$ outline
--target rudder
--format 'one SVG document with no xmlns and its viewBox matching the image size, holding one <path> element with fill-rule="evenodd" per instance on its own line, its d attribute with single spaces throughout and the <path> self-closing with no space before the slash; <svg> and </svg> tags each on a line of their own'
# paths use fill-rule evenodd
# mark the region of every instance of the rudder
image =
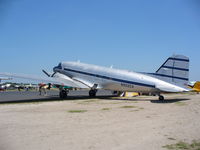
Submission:
<svg viewBox="0 0 200 150">
<path fill-rule="evenodd" d="M 156 72 L 157 73 L 154 73 L 155 76 L 160 79 L 168 82 L 172 82 L 172 83 L 184 85 L 188 83 L 189 79 L 189 58 L 185 56 L 181 55 L 173 55 L 173 56 L 168 58 Z"/>
</svg>

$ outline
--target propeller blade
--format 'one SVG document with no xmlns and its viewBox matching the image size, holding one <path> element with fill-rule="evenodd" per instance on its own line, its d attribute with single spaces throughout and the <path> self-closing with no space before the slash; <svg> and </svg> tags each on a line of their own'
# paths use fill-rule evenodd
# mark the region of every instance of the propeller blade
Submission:
<svg viewBox="0 0 200 150">
<path fill-rule="evenodd" d="M 48 77 L 52 76 L 44 70 L 42 70 L 44 74 L 45 73 Z"/>
<path fill-rule="evenodd" d="M 53 76 L 57 73 L 55 72 L 51 75 L 51 77 L 55 77 Z"/>
</svg>

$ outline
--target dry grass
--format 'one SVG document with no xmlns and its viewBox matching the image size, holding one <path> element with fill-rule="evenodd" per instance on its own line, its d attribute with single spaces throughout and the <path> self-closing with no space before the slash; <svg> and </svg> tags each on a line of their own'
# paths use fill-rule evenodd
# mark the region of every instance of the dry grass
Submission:
<svg viewBox="0 0 200 150">
<path fill-rule="evenodd" d="M 169 145 L 163 146 L 163 148 L 164 148 L 172 150 L 200 150 L 200 142 L 198 142 L 195 140 L 193 140 L 191 144 L 190 144 L 186 142 L 181 141 L 177 143 Z"/>
<path fill-rule="evenodd" d="M 128 105 L 126 106 L 122 106 L 119 108 L 138 108 L 136 106 Z"/>
<path fill-rule="evenodd" d="M 70 110 L 67 112 L 72 113 L 83 113 L 88 111 L 86 110 Z"/>
<path fill-rule="evenodd" d="M 110 110 L 112 108 L 103 108 L 100 110 L 107 111 L 105 110 Z"/>
<path fill-rule="evenodd" d="M 176 105 L 181 106 L 185 106 L 186 104 L 186 103 L 178 101 L 179 102 L 175 102 Z"/>
</svg>

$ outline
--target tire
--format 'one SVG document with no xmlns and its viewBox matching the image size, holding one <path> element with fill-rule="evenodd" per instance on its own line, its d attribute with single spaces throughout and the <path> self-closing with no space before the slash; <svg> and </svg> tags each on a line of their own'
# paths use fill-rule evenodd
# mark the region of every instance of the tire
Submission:
<svg viewBox="0 0 200 150">
<path fill-rule="evenodd" d="M 96 91 L 94 90 L 90 90 L 89 93 L 90 98 L 91 97 L 95 97 L 96 95 Z"/>
<path fill-rule="evenodd" d="M 63 90 L 61 91 L 60 91 L 59 95 L 61 99 L 62 99 L 66 98 L 68 93 L 66 92 L 68 91 Z"/>
<path fill-rule="evenodd" d="M 159 98 L 160 101 L 163 101 L 164 100 L 164 96 L 160 95 Z"/>
</svg>

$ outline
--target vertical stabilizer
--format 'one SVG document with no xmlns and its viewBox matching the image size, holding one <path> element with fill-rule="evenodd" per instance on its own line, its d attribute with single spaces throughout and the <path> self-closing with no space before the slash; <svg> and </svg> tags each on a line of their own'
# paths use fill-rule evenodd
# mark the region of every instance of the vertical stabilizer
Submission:
<svg viewBox="0 0 200 150">
<path fill-rule="evenodd" d="M 184 84 L 184 85 L 188 83 L 189 79 L 189 58 L 185 56 L 181 55 L 173 55 L 173 56 L 168 58 L 158 70 L 152 75 L 154 75 L 158 78 L 165 81 L 170 82 L 177 84 Z"/>
</svg>

